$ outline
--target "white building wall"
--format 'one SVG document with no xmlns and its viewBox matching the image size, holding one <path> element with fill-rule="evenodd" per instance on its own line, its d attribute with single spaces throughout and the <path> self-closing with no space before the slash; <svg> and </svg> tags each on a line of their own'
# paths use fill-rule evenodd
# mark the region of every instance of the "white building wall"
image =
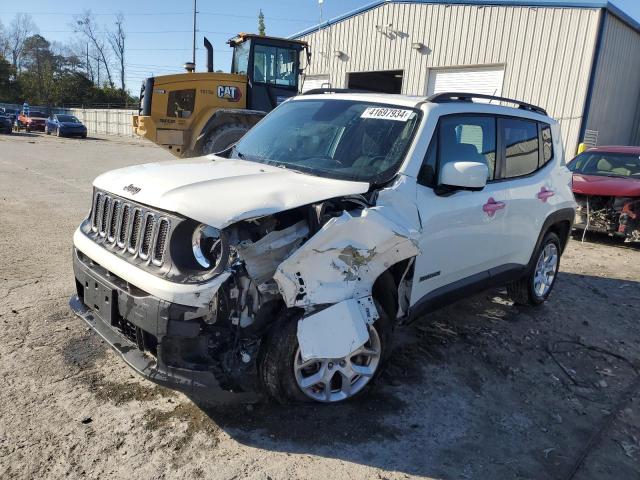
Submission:
<svg viewBox="0 0 640 480">
<path fill-rule="evenodd" d="M 348 72 L 404 70 L 403 94 L 426 95 L 429 70 L 433 68 L 490 65 L 503 65 L 505 70 L 502 95 L 542 106 L 561 123 L 563 137 L 568 156 L 576 150 L 599 24 L 601 9 L 404 3 L 388 3 L 346 19 L 315 32 L 299 37 L 311 43 L 313 58 L 306 74 L 315 75 L 328 73 L 333 87 L 346 88 Z M 410 47 L 418 41 L 427 47 L 419 51 Z M 336 50 L 344 54 L 336 57 Z"/>
</svg>

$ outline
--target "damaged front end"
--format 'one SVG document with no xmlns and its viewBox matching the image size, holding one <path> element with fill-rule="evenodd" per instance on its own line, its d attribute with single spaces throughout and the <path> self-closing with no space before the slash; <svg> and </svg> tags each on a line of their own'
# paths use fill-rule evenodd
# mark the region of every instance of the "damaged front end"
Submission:
<svg viewBox="0 0 640 480">
<path fill-rule="evenodd" d="M 574 228 L 589 231 L 604 233 L 623 238 L 627 241 L 640 241 L 640 198 L 591 195 L 586 195 L 574 193 L 577 204 Z"/>
<path fill-rule="evenodd" d="M 173 216 L 167 217 L 172 230 L 166 240 L 171 257 L 157 271 L 170 280 L 201 286 L 200 291 L 189 299 L 192 305 L 182 305 L 179 298 L 166 302 L 144 288 L 145 281 L 134 286 L 114 267 L 98 264 L 80 250 L 87 241 L 103 242 L 108 246 L 110 216 L 98 211 L 108 225 L 102 238 L 99 218 L 94 232 L 91 228 L 94 214 L 81 227 L 77 235 L 74 263 L 78 295 L 72 302 L 73 309 L 99 333 L 141 374 L 156 382 L 194 394 L 205 389 L 228 393 L 257 391 L 260 384 L 259 364 L 267 335 L 280 335 L 274 329 L 279 319 L 287 315 L 296 321 L 301 358 L 306 362 L 319 359 L 348 357 L 358 349 L 363 350 L 369 341 L 370 326 L 379 318 L 379 300 L 373 298 L 375 281 L 387 270 L 401 264 L 393 289 L 410 292 L 409 260 L 418 254 L 416 238 L 419 226 L 416 208 L 408 202 L 400 207 L 385 202 L 385 190 L 361 195 L 353 195 L 327 200 L 261 217 L 237 222 L 220 230 Z M 383 306 L 400 317 L 408 308 L 407 298 L 399 293 L 396 304 Z M 193 252 L 191 270 L 184 267 L 185 245 Z M 156 268 L 152 262 L 143 268 Z"/>
</svg>

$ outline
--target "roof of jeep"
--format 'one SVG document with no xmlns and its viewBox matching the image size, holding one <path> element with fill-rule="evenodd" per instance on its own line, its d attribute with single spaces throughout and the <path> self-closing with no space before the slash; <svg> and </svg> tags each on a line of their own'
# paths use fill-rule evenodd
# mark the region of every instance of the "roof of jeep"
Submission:
<svg viewBox="0 0 640 480">
<path fill-rule="evenodd" d="M 543 120 L 552 123 L 556 123 L 554 119 L 546 115 L 536 112 L 509 106 L 478 102 L 458 101 L 431 102 L 427 96 L 417 96 L 407 95 L 363 92 L 365 93 L 331 93 L 305 94 L 296 97 L 292 97 L 292 100 L 301 101 L 309 99 L 336 100 L 346 100 L 376 103 L 412 108 L 419 108 L 423 105 L 433 105 L 445 110 L 451 110 L 450 113 L 491 113 L 497 115 L 506 115 L 530 118 L 536 120 Z"/>
<path fill-rule="evenodd" d="M 387 104 L 414 108 L 427 100 L 427 97 L 421 96 L 415 96 L 395 94 L 375 93 L 321 93 L 317 94 L 305 95 L 296 98 L 297 100 L 304 99 L 318 99 L 345 100 L 360 101 Z"/>
</svg>

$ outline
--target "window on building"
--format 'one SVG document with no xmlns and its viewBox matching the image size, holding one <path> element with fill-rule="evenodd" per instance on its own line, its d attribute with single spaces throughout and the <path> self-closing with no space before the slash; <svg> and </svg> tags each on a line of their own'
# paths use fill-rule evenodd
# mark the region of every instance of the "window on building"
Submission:
<svg viewBox="0 0 640 480">
<path fill-rule="evenodd" d="M 440 170 L 445 163 L 456 161 L 471 161 L 485 163 L 488 168 L 488 180 L 494 180 L 496 157 L 496 119 L 491 116 L 453 115 L 441 118 L 438 131 L 439 139 L 439 164 Z"/>
<path fill-rule="evenodd" d="M 537 170 L 539 161 L 539 148 L 538 127 L 537 122 L 511 118 L 503 118 L 501 122 L 502 135 L 505 152 L 505 178 L 509 178 L 521 176 L 529 174 Z"/>
</svg>

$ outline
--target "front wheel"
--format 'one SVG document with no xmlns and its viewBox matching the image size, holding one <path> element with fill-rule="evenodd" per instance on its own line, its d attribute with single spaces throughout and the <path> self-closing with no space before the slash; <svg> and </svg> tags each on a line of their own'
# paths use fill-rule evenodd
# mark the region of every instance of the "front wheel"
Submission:
<svg viewBox="0 0 640 480">
<path fill-rule="evenodd" d="M 516 304 L 525 305 L 538 305 L 547 300 L 555 284 L 559 268 L 561 250 L 559 237 L 554 232 L 548 232 L 543 239 L 535 254 L 535 262 L 526 275 L 518 281 L 507 284 L 507 293 Z"/>
<path fill-rule="evenodd" d="M 274 325 L 264 345 L 259 365 L 260 376 L 263 387 L 270 396 L 280 403 L 297 403 L 313 401 L 324 403 L 335 403 L 347 400 L 365 392 L 379 375 L 390 347 L 390 329 L 388 317 L 380 309 L 380 317 L 373 325 L 369 326 L 369 341 L 345 358 L 303 360 L 297 338 L 297 329 L 298 319 L 285 316 Z"/>
</svg>

